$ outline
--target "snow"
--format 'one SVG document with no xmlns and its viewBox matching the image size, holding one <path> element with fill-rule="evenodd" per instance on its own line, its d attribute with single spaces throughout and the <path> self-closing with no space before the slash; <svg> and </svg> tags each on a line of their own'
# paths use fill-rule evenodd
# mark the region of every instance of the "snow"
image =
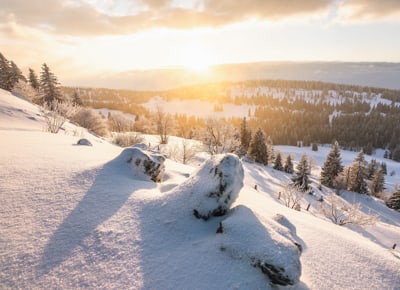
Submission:
<svg viewBox="0 0 400 290">
<path fill-rule="evenodd" d="M 219 180 L 209 177 L 204 168 L 214 167 L 220 160 L 218 156 L 199 167 L 200 160 L 209 160 L 204 152 L 189 167 L 166 158 L 164 178 L 160 183 L 134 178 L 128 164 L 120 160 L 121 149 L 69 123 L 57 135 L 42 131 L 44 123 L 39 108 L 4 91 L 0 93 L 0 289 L 11 289 L 204 289 L 400 289 L 400 247 L 392 249 L 394 243 L 400 244 L 400 213 L 387 208 L 382 201 L 371 197 L 344 193 L 343 201 L 348 203 L 361 202 L 363 212 L 372 212 L 380 216 L 377 224 L 361 228 L 356 226 L 346 227 L 335 225 L 317 211 L 318 203 L 312 195 L 302 201 L 300 212 L 288 208 L 276 197 L 291 176 L 261 165 L 235 161 L 243 167 L 243 184 L 234 178 L 231 188 L 237 190 L 237 197 L 228 208 L 237 208 L 222 216 L 213 217 L 205 221 L 194 216 L 190 207 L 198 201 L 188 195 L 189 184 L 193 185 L 197 194 L 218 185 Z M 294 286 L 280 288 L 269 284 L 269 280 L 260 269 L 251 265 L 252 257 L 258 257 L 264 261 L 277 261 L 294 280 L 299 274 L 295 259 L 299 254 L 294 242 L 302 246 L 300 282 Z M 311 179 L 313 188 L 317 188 L 319 171 L 330 148 L 321 146 L 316 153 L 308 147 L 275 146 L 275 150 L 294 156 L 297 162 L 304 152 L 314 160 Z M 385 176 L 389 190 L 398 183 L 400 174 L 399 163 L 382 159 L 380 152 L 375 156 L 366 156 L 367 161 L 373 158 L 387 162 L 388 172 L 395 170 L 395 176 Z M 241 167 L 223 166 L 223 175 L 240 177 Z M 348 165 L 358 153 L 341 151 L 343 162 Z M 76 146 L 77 140 L 87 138 L 94 146 Z M 220 221 L 226 232 L 221 234 L 216 234 Z M 280 245 L 285 249 L 278 256 L 275 247 Z M 328 195 L 329 189 L 324 188 L 317 194 Z M 156 145 L 157 137 L 145 141 Z M 312 203 L 309 211 L 304 210 L 308 202 Z M 237 259 L 236 253 L 243 255 L 244 259 Z M 227 250 L 221 252 L 221 245 Z"/>
</svg>

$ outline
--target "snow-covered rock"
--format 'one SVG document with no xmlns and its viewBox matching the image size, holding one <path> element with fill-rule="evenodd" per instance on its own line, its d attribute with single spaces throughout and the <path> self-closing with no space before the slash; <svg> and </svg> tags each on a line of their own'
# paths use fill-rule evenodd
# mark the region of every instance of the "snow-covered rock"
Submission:
<svg viewBox="0 0 400 290">
<path fill-rule="evenodd" d="M 164 166 L 165 158 L 163 155 L 148 151 L 146 151 L 136 147 L 129 147 L 124 150 L 119 157 L 128 163 L 131 169 L 134 176 L 137 177 L 147 179 L 149 176 L 152 181 L 157 182 L 161 182 L 165 171 L 165 164 Z"/>
<path fill-rule="evenodd" d="M 92 146 L 92 144 L 88 139 L 84 138 L 80 139 L 79 139 L 77 143 L 77 145 Z"/>
<path fill-rule="evenodd" d="M 175 189 L 178 194 L 185 199 L 196 217 L 206 220 L 213 216 L 220 216 L 225 214 L 229 209 L 237 197 L 239 192 L 243 186 L 244 173 L 242 163 L 236 155 L 232 154 L 215 155 L 203 163 L 199 170 L 194 173 L 182 184 Z"/>
<path fill-rule="evenodd" d="M 268 276 L 269 280 L 274 284 L 285 285 L 293 285 L 299 282 L 301 270 L 300 256 L 301 252 L 297 245 L 291 239 L 274 229 L 282 227 L 272 220 L 267 225 L 255 215 L 252 210 L 243 205 L 239 205 L 232 210 L 227 218 L 221 222 L 217 231 L 218 244 L 221 251 L 224 251 L 234 259 L 243 261 L 250 264 L 255 267 L 260 268 L 263 273 Z M 272 222 L 277 225 L 271 226 Z"/>
</svg>

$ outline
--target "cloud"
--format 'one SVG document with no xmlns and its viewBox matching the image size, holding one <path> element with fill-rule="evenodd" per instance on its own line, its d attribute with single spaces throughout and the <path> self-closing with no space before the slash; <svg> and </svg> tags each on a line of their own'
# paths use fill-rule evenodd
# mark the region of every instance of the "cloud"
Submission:
<svg viewBox="0 0 400 290">
<path fill-rule="evenodd" d="M 343 14 L 345 18 L 357 21 L 357 20 L 374 19 L 391 18 L 396 19 L 400 18 L 393 18 L 400 15 L 400 1 L 398 0 L 345 0 L 339 7 L 339 11 Z"/>
<path fill-rule="evenodd" d="M 128 9 L 124 15 L 108 14 L 94 3 L 100 6 L 100 1 L 68 0 L 43 0 L 39 1 L 25 0 L 2 0 L 0 15 L 0 23 L 11 19 L 20 25 L 37 28 L 51 33 L 78 36 L 117 34 L 125 34 L 156 27 L 179 28 L 183 29 L 187 28 L 211 26 L 213 27 L 222 26 L 251 19 L 268 20 L 276 20 L 300 14 L 312 14 L 328 8 L 333 0 L 252 0 L 244 1 L 222 0 L 194 0 L 192 7 L 177 5 L 177 1 L 165 0 L 145 0 L 131 1 L 130 6 L 135 2 L 135 9 Z M 114 1 L 115 5 L 121 5 L 122 11 L 124 1 Z"/>
</svg>

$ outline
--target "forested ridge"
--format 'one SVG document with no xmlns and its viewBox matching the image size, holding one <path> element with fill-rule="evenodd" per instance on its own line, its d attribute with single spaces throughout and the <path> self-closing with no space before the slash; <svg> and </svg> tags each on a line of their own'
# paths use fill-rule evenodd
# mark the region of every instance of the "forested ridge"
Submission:
<svg viewBox="0 0 400 290">
<path fill-rule="evenodd" d="M 314 142 L 321 143 L 330 143 L 337 140 L 342 147 L 353 150 L 364 149 L 365 153 L 370 153 L 376 148 L 386 149 L 390 152 L 394 151 L 400 142 L 400 91 L 387 89 L 311 81 L 269 80 L 255 80 L 239 82 L 223 82 L 189 86 L 163 91 L 140 91 L 118 90 L 91 88 L 61 88 L 67 95 L 77 90 L 85 105 L 97 108 L 104 108 L 115 109 L 141 116 L 148 117 L 152 114 L 141 105 L 156 96 L 168 101 L 175 100 L 199 100 L 208 102 L 220 111 L 225 104 L 244 105 L 250 105 L 254 108 L 248 115 L 249 127 L 254 131 L 260 126 L 275 144 L 290 145 L 296 145 L 298 141 L 302 141 L 305 146 Z M 176 115 L 175 119 L 180 122 L 189 122 L 194 127 L 202 126 L 203 122 L 202 118 L 190 117 L 190 109 L 185 117 Z M 233 116 L 228 121 L 237 127 L 243 117 Z"/>
</svg>

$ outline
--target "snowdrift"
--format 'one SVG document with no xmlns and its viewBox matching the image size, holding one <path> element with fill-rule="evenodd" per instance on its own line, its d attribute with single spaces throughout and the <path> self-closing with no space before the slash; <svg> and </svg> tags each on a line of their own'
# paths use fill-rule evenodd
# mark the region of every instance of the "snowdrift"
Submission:
<svg viewBox="0 0 400 290">
<path fill-rule="evenodd" d="M 138 147 L 131 147 L 125 149 L 116 160 L 119 161 L 126 162 L 129 166 L 134 177 L 145 180 L 151 179 L 149 180 L 156 182 L 161 182 L 165 171 L 165 164 L 164 166 L 165 158 L 163 155 L 149 151 L 142 150 Z"/>
<path fill-rule="evenodd" d="M 222 154 L 212 156 L 209 160 L 205 161 L 199 170 L 193 174 L 182 184 L 174 190 L 173 195 L 176 194 L 178 198 L 184 200 L 185 204 L 184 207 L 189 208 L 193 213 L 195 217 L 207 220 L 213 216 L 222 216 L 228 211 L 232 204 L 236 199 L 243 186 L 243 180 L 244 176 L 243 167 L 238 157 L 232 154 Z"/>
</svg>

